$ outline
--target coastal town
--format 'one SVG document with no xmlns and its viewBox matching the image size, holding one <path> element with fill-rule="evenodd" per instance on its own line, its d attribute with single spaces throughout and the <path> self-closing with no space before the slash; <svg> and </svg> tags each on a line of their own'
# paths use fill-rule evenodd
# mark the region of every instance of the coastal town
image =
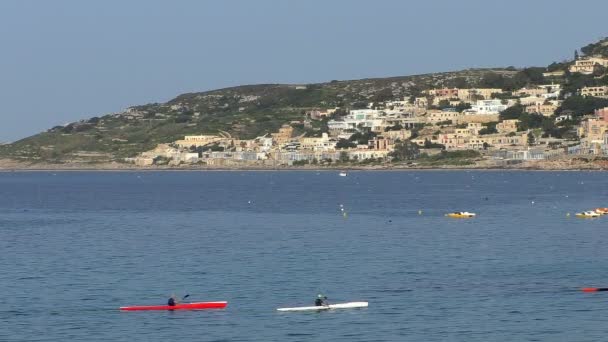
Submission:
<svg viewBox="0 0 608 342">
<path fill-rule="evenodd" d="M 464 155 L 472 157 L 476 166 L 499 167 L 518 164 L 528 161 L 557 161 L 584 156 L 594 158 L 608 155 L 608 83 L 603 83 L 607 80 L 608 58 L 600 56 L 581 56 L 577 54 L 573 62 L 559 68 L 548 68 L 542 72 L 542 83 L 514 89 L 449 87 L 425 89 L 415 96 L 393 100 L 369 102 L 357 108 L 336 107 L 328 108 L 319 107 L 304 111 L 299 119 L 284 123 L 278 130 L 250 139 L 240 139 L 223 130 L 214 134 L 186 135 L 181 139 L 160 144 L 155 148 L 124 160 L 139 167 L 159 165 L 175 166 L 192 165 L 204 165 L 212 167 L 277 167 L 286 166 L 377 165 L 398 163 L 414 167 L 425 161 L 443 158 L 444 163 L 456 159 L 454 165 L 465 166 L 472 163 L 470 158 L 463 162 L 457 158 Z M 566 75 L 581 77 L 595 81 L 593 86 L 565 89 L 563 80 Z M 186 104 L 173 104 L 171 110 L 189 110 Z M 144 115 L 132 108 L 125 113 L 133 116 Z M 592 101 L 594 106 L 590 111 L 585 101 Z"/>
</svg>

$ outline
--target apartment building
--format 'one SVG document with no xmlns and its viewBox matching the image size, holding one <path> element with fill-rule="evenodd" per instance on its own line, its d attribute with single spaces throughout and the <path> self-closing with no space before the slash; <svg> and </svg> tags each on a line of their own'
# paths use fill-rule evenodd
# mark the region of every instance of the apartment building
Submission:
<svg viewBox="0 0 608 342">
<path fill-rule="evenodd" d="M 587 97 L 587 96 L 603 98 L 608 98 L 608 86 L 598 86 L 596 87 L 583 87 L 581 90 L 581 95 Z"/>
</svg>

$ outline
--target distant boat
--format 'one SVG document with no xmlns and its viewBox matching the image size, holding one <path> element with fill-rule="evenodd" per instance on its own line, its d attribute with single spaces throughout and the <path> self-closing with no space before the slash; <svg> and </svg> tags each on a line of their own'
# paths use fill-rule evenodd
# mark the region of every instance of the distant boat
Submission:
<svg viewBox="0 0 608 342">
<path fill-rule="evenodd" d="M 585 212 L 577 213 L 575 215 L 576 217 L 583 218 L 594 218 L 602 216 L 598 213 L 594 211 L 583 211 Z"/>
<path fill-rule="evenodd" d="M 348 175 L 347 172 L 343 171 L 339 173 L 339 176 L 344 177 L 346 177 Z"/>
<path fill-rule="evenodd" d="M 608 208 L 596 208 L 594 211 L 599 214 L 602 215 L 607 215 L 608 213 Z"/>
<path fill-rule="evenodd" d="M 473 218 L 477 215 L 474 213 L 466 212 L 466 211 L 464 212 L 455 212 L 446 214 L 446 216 L 453 218 Z"/>
</svg>

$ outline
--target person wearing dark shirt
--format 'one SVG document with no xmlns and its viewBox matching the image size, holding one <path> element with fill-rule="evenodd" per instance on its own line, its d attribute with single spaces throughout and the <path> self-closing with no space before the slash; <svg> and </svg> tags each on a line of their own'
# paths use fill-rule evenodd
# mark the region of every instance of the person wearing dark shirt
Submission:
<svg viewBox="0 0 608 342">
<path fill-rule="evenodd" d="M 168 304 L 166 305 L 171 306 L 175 306 L 177 303 L 175 297 L 175 295 L 172 295 L 168 300 Z"/>
<path fill-rule="evenodd" d="M 327 301 L 327 297 L 319 293 L 315 301 L 315 306 L 326 306 L 328 305 Z"/>
</svg>

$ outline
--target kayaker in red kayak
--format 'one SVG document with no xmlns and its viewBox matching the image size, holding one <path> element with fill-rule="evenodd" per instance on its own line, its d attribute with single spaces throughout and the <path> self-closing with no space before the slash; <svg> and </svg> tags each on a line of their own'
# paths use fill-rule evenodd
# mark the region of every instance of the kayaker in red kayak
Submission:
<svg viewBox="0 0 608 342">
<path fill-rule="evenodd" d="M 176 298 L 175 294 L 172 294 L 170 298 L 169 297 L 167 305 L 170 306 L 174 306 L 179 303 Z"/>
</svg>

